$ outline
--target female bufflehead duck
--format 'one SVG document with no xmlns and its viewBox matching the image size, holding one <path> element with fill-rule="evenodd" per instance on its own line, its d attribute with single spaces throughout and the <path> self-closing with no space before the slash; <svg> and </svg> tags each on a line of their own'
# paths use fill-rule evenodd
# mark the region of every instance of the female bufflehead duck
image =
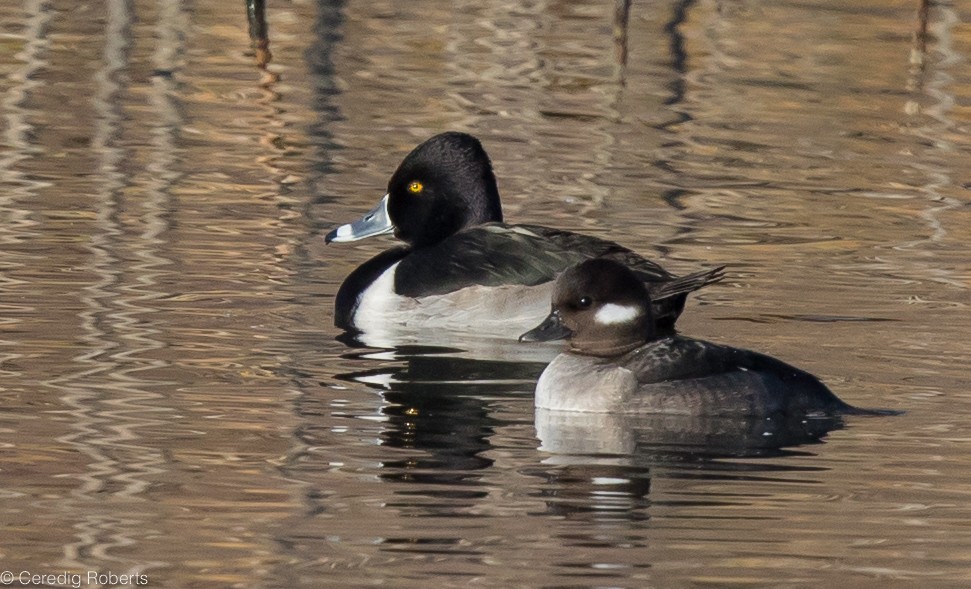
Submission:
<svg viewBox="0 0 971 589">
<path fill-rule="evenodd" d="M 544 341 L 569 338 L 569 350 L 556 357 L 543 372 L 536 386 L 535 406 L 545 409 L 568 411 L 740 416 L 866 414 L 875 412 L 856 409 L 840 400 L 813 375 L 766 355 L 672 334 L 659 334 L 655 326 L 651 296 L 639 278 L 622 265 L 610 260 L 592 259 L 569 268 L 556 280 L 552 300 L 552 311 L 542 324 L 521 336 L 522 341 Z"/>
<path fill-rule="evenodd" d="M 723 278 L 723 267 L 678 277 L 620 245 L 599 238 L 533 225 L 512 225 L 503 223 L 499 194 L 489 158 L 478 140 L 465 133 L 449 132 L 432 137 L 407 155 L 389 181 L 388 191 L 378 205 L 358 221 L 336 228 L 325 237 L 326 243 L 351 241 L 392 232 L 407 245 L 385 251 L 354 270 L 340 287 L 335 302 L 335 326 L 353 332 L 384 332 L 390 328 L 431 328 L 465 331 L 515 338 L 547 314 L 554 278 L 569 265 L 590 258 L 610 258 L 629 266 L 646 285 L 654 302 L 652 312 L 658 332 L 670 332 L 683 308 L 688 293 Z"/>
</svg>

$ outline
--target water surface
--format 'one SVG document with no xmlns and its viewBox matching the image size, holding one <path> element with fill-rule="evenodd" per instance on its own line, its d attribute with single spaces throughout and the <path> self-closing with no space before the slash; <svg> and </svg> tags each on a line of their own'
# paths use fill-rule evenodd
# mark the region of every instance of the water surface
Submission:
<svg viewBox="0 0 971 589">
<path fill-rule="evenodd" d="M 967 245 L 971 239 L 971 12 L 961 2 L 931 6 L 926 52 L 916 51 L 917 9 L 912 2 L 633 2 L 624 64 L 619 63 L 612 5 L 602 2 L 297 2 L 270 6 L 271 64 L 260 70 L 249 47 L 243 5 L 109 0 L 87 4 L 26 0 L 0 9 L 0 571 L 147 574 L 151 587 L 723 587 L 961 587 L 970 583 L 971 297 Z M 767 352 L 816 373 L 850 404 L 905 411 L 895 418 L 804 423 L 794 429 L 763 423 L 703 424 L 673 420 L 555 419 L 532 410 L 531 388 L 553 350 L 465 341 L 382 350 L 346 345 L 332 326 L 332 297 L 348 271 L 394 242 L 391 238 L 324 247 L 322 234 L 372 207 L 401 157 L 421 140 L 449 128 L 478 134 L 494 161 L 509 221 L 546 224 L 615 239 L 679 272 L 728 263 L 731 277 L 693 298 L 679 325 L 686 334 Z"/>
</svg>

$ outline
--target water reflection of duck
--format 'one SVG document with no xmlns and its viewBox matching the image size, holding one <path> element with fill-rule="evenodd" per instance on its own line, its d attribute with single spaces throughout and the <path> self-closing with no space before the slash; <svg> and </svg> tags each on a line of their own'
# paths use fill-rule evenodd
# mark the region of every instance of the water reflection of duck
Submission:
<svg viewBox="0 0 971 589">
<path fill-rule="evenodd" d="M 630 267 L 647 286 L 653 301 L 653 315 L 658 331 L 670 331 L 683 308 L 688 293 L 722 278 L 722 267 L 678 278 L 650 261 L 611 241 L 540 226 L 504 224 L 496 181 L 489 158 L 477 139 L 464 133 L 449 132 L 432 137 L 409 153 L 389 181 L 388 191 L 377 207 L 357 222 L 338 227 L 326 236 L 326 242 L 350 241 L 391 232 L 409 245 L 387 250 L 355 269 L 342 284 L 335 301 L 335 325 L 346 330 L 380 334 L 398 329 L 442 328 L 515 338 L 547 314 L 553 279 L 569 265 L 585 259 L 601 257 L 617 260 Z"/>
<path fill-rule="evenodd" d="M 492 460 L 482 455 L 492 448 L 490 439 L 503 421 L 493 415 L 490 399 L 507 399 L 528 408 L 527 395 L 547 361 L 516 361 L 468 357 L 459 350 L 425 346 L 407 346 L 394 349 L 357 352 L 345 357 L 352 360 L 361 359 L 372 364 L 379 360 L 385 365 L 337 375 L 339 380 L 364 384 L 379 393 L 384 403 L 380 410 L 383 427 L 379 438 L 382 446 L 417 451 L 414 457 L 384 460 L 382 478 L 415 482 L 435 482 L 439 484 L 463 484 L 475 477 L 472 472 L 491 466 Z"/>
<path fill-rule="evenodd" d="M 887 413 L 856 409 L 841 400 L 811 374 L 766 355 L 673 334 L 658 334 L 654 326 L 650 296 L 639 279 L 621 264 L 603 259 L 586 261 L 570 268 L 557 279 L 553 295 L 553 310 L 542 324 L 521 337 L 525 340 L 538 341 L 569 338 L 571 350 L 558 356 L 544 371 L 536 385 L 536 407 L 570 411 L 704 415 L 766 416 L 779 414 L 800 416 Z"/>
<path fill-rule="evenodd" d="M 519 474 L 543 479 L 534 496 L 544 502 L 549 512 L 572 517 L 647 519 L 654 468 L 686 466 L 697 477 L 697 468 L 753 470 L 774 470 L 780 467 L 770 464 L 720 463 L 719 458 L 782 456 L 797 453 L 787 447 L 818 442 L 831 430 L 843 426 L 839 418 L 787 421 L 762 418 L 707 418 L 536 410 L 534 426 L 542 454 L 533 459 L 527 457 L 535 445 L 526 422 L 515 416 L 528 418 L 529 392 L 546 362 L 468 358 L 462 350 L 408 346 L 390 350 L 365 350 L 346 355 L 345 360 L 366 362 L 370 367 L 337 376 L 344 381 L 363 384 L 379 393 L 384 402 L 377 417 L 382 426 L 376 440 L 390 451 L 381 459 L 380 480 L 401 484 L 395 506 L 412 514 L 455 515 L 477 510 L 492 496 L 486 481 L 495 475 L 494 457 L 515 455 L 526 462 L 515 467 Z M 495 453 L 497 434 L 508 451 Z M 509 453 L 510 442 L 523 451 Z"/>
<path fill-rule="evenodd" d="M 717 416 L 604 413 L 559 411 L 536 408 L 535 427 L 541 450 L 554 454 L 575 456 L 581 462 L 589 462 L 593 456 L 610 461 L 611 456 L 626 464 L 635 456 L 637 461 L 660 462 L 678 462 L 731 457 L 773 456 L 785 448 L 820 442 L 829 432 L 844 427 L 842 418 L 834 416 L 808 418 L 782 415 L 764 416 Z"/>
<path fill-rule="evenodd" d="M 678 415 L 634 414 L 551 411 L 537 408 L 535 418 L 536 434 L 546 455 L 540 464 L 526 470 L 525 474 L 543 479 L 542 496 L 550 513 L 595 521 L 640 520 L 650 518 L 651 506 L 665 501 L 692 502 L 699 505 L 720 503 L 724 498 L 700 494 L 674 499 L 685 478 L 695 481 L 757 478 L 762 485 L 776 481 L 791 483 L 793 473 L 803 482 L 811 481 L 811 473 L 826 469 L 818 464 L 790 461 L 764 460 L 812 456 L 807 446 L 820 443 L 829 432 L 843 427 L 842 417 L 824 417 L 808 419 L 738 417 L 703 417 Z"/>
</svg>

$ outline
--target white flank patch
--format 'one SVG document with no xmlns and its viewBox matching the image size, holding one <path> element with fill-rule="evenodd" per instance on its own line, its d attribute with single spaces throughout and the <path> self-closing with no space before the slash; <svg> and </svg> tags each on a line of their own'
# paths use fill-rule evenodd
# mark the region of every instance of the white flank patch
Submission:
<svg viewBox="0 0 971 589">
<path fill-rule="evenodd" d="M 375 347 L 391 347 L 403 343 L 438 341 L 446 342 L 446 334 L 428 330 L 452 330 L 461 334 L 474 334 L 476 342 L 486 336 L 497 336 L 514 341 L 518 336 L 539 324 L 549 312 L 553 282 L 533 287 L 511 285 L 496 287 L 472 286 L 442 295 L 433 295 L 416 298 L 402 296 L 394 293 L 394 277 L 400 261 L 386 269 L 362 294 L 353 319 L 355 327 L 365 333 L 359 339 Z M 522 344 L 516 344 L 517 355 L 521 355 Z"/>
<path fill-rule="evenodd" d="M 640 310 L 635 306 L 627 306 L 608 303 L 602 306 L 596 313 L 595 318 L 598 323 L 607 325 L 625 323 L 633 320 L 640 315 Z"/>
<path fill-rule="evenodd" d="M 357 309 L 354 315 L 354 325 L 364 331 L 376 330 L 384 327 L 388 320 L 387 314 L 391 313 L 400 308 L 408 305 L 409 300 L 394 293 L 394 279 L 395 271 L 400 262 L 396 262 L 387 269 L 364 290 L 358 303 Z"/>
</svg>

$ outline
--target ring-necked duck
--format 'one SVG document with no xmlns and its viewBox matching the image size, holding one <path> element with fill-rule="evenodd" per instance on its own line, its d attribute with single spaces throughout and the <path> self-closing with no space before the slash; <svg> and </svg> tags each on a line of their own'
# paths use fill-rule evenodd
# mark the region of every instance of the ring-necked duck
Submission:
<svg viewBox="0 0 971 589">
<path fill-rule="evenodd" d="M 546 367 L 536 386 L 535 406 L 551 410 L 632 413 L 665 413 L 689 415 L 817 415 L 881 413 L 853 408 L 839 399 L 813 375 L 766 355 L 672 334 L 659 335 L 655 329 L 650 295 L 639 279 L 620 263 L 596 258 L 568 268 L 556 281 L 552 298 L 552 311 L 544 322 L 519 338 L 523 341 L 545 341 L 569 338 L 569 351 L 560 354 Z"/>
<path fill-rule="evenodd" d="M 335 302 L 335 326 L 357 332 L 383 331 L 390 327 L 452 329 L 515 338 L 547 314 L 553 279 L 569 265 L 586 259 L 601 257 L 617 260 L 632 268 L 651 293 L 658 331 L 671 331 L 689 293 L 723 278 L 723 266 L 677 278 L 658 265 L 611 241 L 534 225 L 504 224 L 498 190 L 489 157 L 475 136 L 451 131 L 430 138 L 407 155 L 389 181 L 388 191 L 379 204 L 359 221 L 338 227 L 325 237 L 326 242 L 347 242 L 392 232 L 408 245 L 385 251 L 354 270 L 340 287 Z"/>
</svg>

